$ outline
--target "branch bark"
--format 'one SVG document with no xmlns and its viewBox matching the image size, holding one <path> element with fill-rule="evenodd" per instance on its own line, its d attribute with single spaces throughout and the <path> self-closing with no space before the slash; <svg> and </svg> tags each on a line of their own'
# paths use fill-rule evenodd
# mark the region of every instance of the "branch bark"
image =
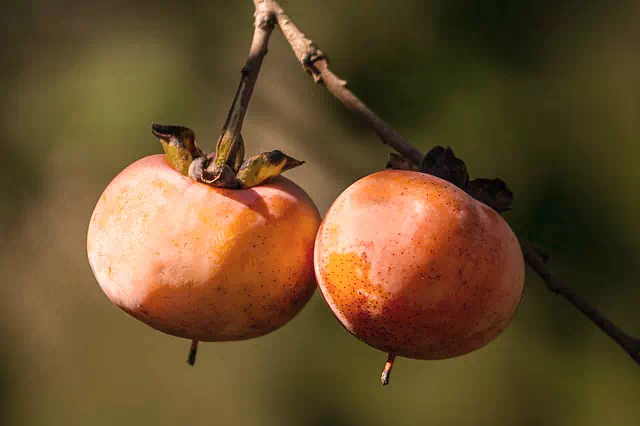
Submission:
<svg viewBox="0 0 640 426">
<path fill-rule="evenodd" d="M 268 52 L 268 43 L 274 27 L 275 21 L 275 17 L 271 10 L 264 5 L 260 5 L 256 3 L 254 30 L 252 42 L 247 60 L 241 71 L 242 74 L 239 86 L 225 122 L 221 134 L 222 139 L 227 132 L 232 134 L 234 138 L 239 135 L 259 73 L 264 58 Z"/>
<path fill-rule="evenodd" d="M 315 83 L 323 83 L 327 88 L 340 102 L 369 126 L 377 135 L 383 143 L 389 146 L 419 167 L 424 157 L 422 153 L 395 131 L 346 87 L 348 83 L 338 77 L 330 70 L 327 58 L 315 43 L 307 37 L 293 22 L 276 0 L 254 0 L 256 11 L 260 10 L 271 15 L 277 22 L 284 36 L 302 65 L 313 76 Z M 547 259 L 536 246 L 527 241 L 520 241 L 525 261 L 543 280 L 550 291 L 561 295 L 628 353 L 635 362 L 640 366 L 640 339 L 630 336 L 602 314 L 551 271 L 547 264 Z"/>
<path fill-rule="evenodd" d="M 543 280 L 546 284 L 548 289 L 554 293 L 562 296 L 626 351 L 636 363 L 640 365 L 640 339 L 636 339 L 625 332 L 602 314 L 567 284 L 556 275 L 552 271 L 547 264 L 546 258 L 535 245 L 522 239 L 520 242 L 526 262 Z"/>
</svg>

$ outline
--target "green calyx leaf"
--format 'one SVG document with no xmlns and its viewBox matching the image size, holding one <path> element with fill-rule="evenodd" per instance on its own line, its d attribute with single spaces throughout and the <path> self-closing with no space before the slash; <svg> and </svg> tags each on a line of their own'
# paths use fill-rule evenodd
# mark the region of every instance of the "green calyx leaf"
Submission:
<svg viewBox="0 0 640 426">
<path fill-rule="evenodd" d="M 245 150 L 244 141 L 240 134 L 234 137 L 232 132 L 224 131 L 217 144 L 214 152 L 205 156 L 202 151 L 198 148 L 194 132 L 190 129 L 182 126 L 162 125 L 152 123 L 152 132 L 161 142 L 166 159 L 170 166 L 181 174 L 190 177 L 196 181 L 217 187 L 230 189 L 249 188 L 268 182 L 284 172 L 304 163 L 286 155 L 277 150 L 256 155 L 244 161 Z"/>
<path fill-rule="evenodd" d="M 189 167 L 193 160 L 203 156 L 202 151 L 198 148 L 195 133 L 190 129 L 182 126 L 168 125 L 163 125 L 152 123 L 152 132 L 159 140 L 163 148 L 167 161 L 171 167 L 183 175 L 188 175 Z"/>
<path fill-rule="evenodd" d="M 304 161 L 300 161 L 290 157 L 278 150 L 257 154 L 243 162 L 237 174 L 237 180 L 241 188 L 250 188 L 265 183 L 267 183 L 286 171 L 304 164 Z"/>
</svg>

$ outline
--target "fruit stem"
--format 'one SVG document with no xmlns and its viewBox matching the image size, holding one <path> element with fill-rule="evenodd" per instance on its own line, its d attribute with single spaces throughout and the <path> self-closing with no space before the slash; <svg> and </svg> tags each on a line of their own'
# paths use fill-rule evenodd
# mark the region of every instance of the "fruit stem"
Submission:
<svg viewBox="0 0 640 426">
<path fill-rule="evenodd" d="M 192 340 L 191 343 L 190 350 L 188 356 L 187 363 L 191 366 L 195 365 L 199 341 L 195 340 Z"/>
<path fill-rule="evenodd" d="M 383 386 L 387 385 L 389 383 L 391 372 L 396 355 L 392 352 L 388 352 L 388 358 L 386 362 L 385 366 L 381 375 L 381 382 Z"/>
<path fill-rule="evenodd" d="M 219 166 L 234 161 L 233 157 L 243 144 L 240 134 L 244 119 L 258 76 L 264 58 L 267 53 L 267 45 L 275 24 L 271 11 L 260 8 L 255 12 L 254 34 L 247 61 L 241 71 L 241 80 L 216 146 L 215 158 L 214 163 Z"/>
</svg>

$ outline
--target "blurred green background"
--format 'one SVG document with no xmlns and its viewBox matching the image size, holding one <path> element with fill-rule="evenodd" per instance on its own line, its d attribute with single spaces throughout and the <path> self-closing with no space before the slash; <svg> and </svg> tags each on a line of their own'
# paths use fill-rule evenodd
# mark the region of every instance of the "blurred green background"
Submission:
<svg viewBox="0 0 640 426">
<path fill-rule="evenodd" d="M 183 124 L 195 129 L 204 148 L 211 150 L 234 94 L 251 39 L 253 6 L 250 1 L 187 1 L 147 5 L 143 2 L 121 0 L 102 2 L 28 0 L 6 5 L 0 18 L 3 54 L 0 195 L 2 296 L 1 305 L 0 423 L 4 425 L 357 425 L 435 424 L 440 425 L 640 425 L 640 370 L 628 356 L 567 303 L 546 290 L 540 279 L 529 272 L 521 308 L 510 328 L 490 346 L 462 358 L 433 362 L 398 359 L 390 386 L 382 388 L 377 381 L 386 356 L 350 337 L 336 322 L 318 294 L 294 321 L 266 337 L 238 343 L 202 344 L 195 369 L 185 365 L 188 342 L 153 331 L 112 306 L 97 286 L 86 259 L 85 233 L 95 201 L 112 178 L 135 159 L 161 151 L 150 131 L 150 121 Z M 548 248 L 555 269 L 616 322 L 634 335 L 640 335 L 638 253 L 640 238 L 640 1 L 463 0 L 439 1 L 298 1 L 281 2 L 300 27 L 330 55 L 334 72 L 349 81 L 353 91 L 424 152 L 434 144 L 449 145 L 467 162 L 472 176 L 503 177 L 517 195 L 513 211 L 506 215 L 516 232 Z M 337 195 L 353 181 L 384 166 L 388 149 L 304 73 L 279 32 L 275 31 L 245 124 L 244 134 L 249 153 L 278 148 L 308 164 L 287 174 L 309 192 L 323 213 Z"/>
</svg>

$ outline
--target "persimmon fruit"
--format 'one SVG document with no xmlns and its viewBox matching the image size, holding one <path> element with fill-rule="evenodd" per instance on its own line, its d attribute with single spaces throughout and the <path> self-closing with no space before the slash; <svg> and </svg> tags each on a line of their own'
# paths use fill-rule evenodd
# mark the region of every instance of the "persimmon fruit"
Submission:
<svg viewBox="0 0 640 426">
<path fill-rule="evenodd" d="M 260 155 L 263 161 L 255 167 L 247 163 L 245 176 L 254 176 L 248 181 L 260 183 L 248 188 L 226 188 L 204 183 L 185 175 L 188 163 L 193 159 L 185 151 L 186 142 L 173 134 L 165 144 L 165 155 L 153 155 L 134 162 L 113 179 L 100 198 L 91 217 L 87 237 L 88 258 L 99 286 L 113 303 L 132 316 L 157 330 L 193 341 L 189 361 L 193 365 L 198 341 L 227 341 L 254 338 L 268 333 L 282 326 L 294 317 L 311 297 L 316 287 L 313 269 L 313 248 L 320 217 L 315 205 L 301 188 L 286 178 L 267 173 L 268 179 L 257 180 L 255 171 L 269 171 L 274 158 L 282 163 L 283 153 Z M 180 132 L 178 128 L 154 128 L 154 133 L 161 134 L 161 130 Z M 235 161 L 237 172 L 241 161 Z"/>
<path fill-rule="evenodd" d="M 349 187 L 332 204 L 319 229 L 315 246 L 314 261 L 316 277 L 323 296 L 336 317 L 349 332 L 369 345 L 390 354 L 382 379 L 385 385 L 395 356 L 432 360 L 454 357 L 479 349 L 495 339 L 507 326 L 516 312 L 523 291 L 524 277 L 524 260 L 518 240 L 508 225 L 497 212 L 472 197 L 452 183 L 428 174 L 403 170 L 385 170 L 365 177 Z"/>
</svg>

